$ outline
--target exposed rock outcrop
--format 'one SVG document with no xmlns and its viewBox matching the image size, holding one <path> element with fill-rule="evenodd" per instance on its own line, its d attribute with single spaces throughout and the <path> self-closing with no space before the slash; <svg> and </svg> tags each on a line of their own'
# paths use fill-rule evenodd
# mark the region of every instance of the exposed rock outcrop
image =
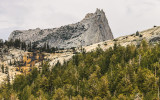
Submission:
<svg viewBox="0 0 160 100">
<path fill-rule="evenodd" d="M 0 39 L 0 43 L 4 42 L 2 41 L 4 40 Z"/>
<path fill-rule="evenodd" d="M 48 43 L 50 47 L 66 48 L 82 46 L 85 46 L 100 42 L 111 39 L 113 39 L 113 36 L 111 30 L 109 26 L 108 21 L 103 10 L 97 9 L 95 13 L 91 13 L 87 14 L 83 20 L 77 23 L 64 26 L 60 27 L 61 28 L 44 29 L 36 28 L 38 29 L 21 30 L 23 31 L 17 30 L 12 32 L 9 37 L 9 40 L 14 39 L 12 40 L 19 39 L 27 43 L 31 42 L 37 44 L 39 47 L 45 45 L 43 44 Z"/>
<path fill-rule="evenodd" d="M 136 35 L 136 33 L 130 35 L 124 36 L 119 37 L 113 40 L 109 40 L 102 42 L 96 43 L 92 45 L 88 46 L 84 46 L 83 48 L 87 51 L 85 52 L 89 52 L 95 50 L 96 50 L 97 47 L 99 47 L 103 49 L 104 51 L 111 47 L 113 47 L 115 43 L 116 43 L 122 46 L 126 47 L 128 45 L 140 45 L 141 41 L 144 40 L 151 45 L 156 45 L 154 44 L 160 43 L 160 26 L 156 26 L 158 27 L 155 27 L 142 31 L 139 32 L 139 35 Z"/>
</svg>

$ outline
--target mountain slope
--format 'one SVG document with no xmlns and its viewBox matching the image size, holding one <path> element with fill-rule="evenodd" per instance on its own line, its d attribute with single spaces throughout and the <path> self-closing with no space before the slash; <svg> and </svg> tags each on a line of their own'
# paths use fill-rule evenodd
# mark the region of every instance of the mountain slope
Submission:
<svg viewBox="0 0 160 100">
<path fill-rule="evenodd" d="M 86 46 L 82 47 L 85 48 L 86 51 L 89 52 L 95 50 L 99 45 L 104 51 L 111 47 L 113 47 L 115 43 L 122 45 L 120 46 L 124 46 L 126 47 L 128 45 L 138 45 L 140 44 L 142 40 L 146 40 L 148 43 L 153 44 L 158 43 L 160 40 L 160 26 L 156 26 L 158 27 L 155 27 L 142 31 L 129 35 L 125 36 L 122 36 L 112 40 L 109 40 L 93 44 L 94 45 Z"/>
<path fill-rule="evenodd" d="M 160 69 L 159 65 L 160 51 L 160 45 L 153 46 L 144 41 L 142 41 L 140 46 L 130 45 L 126 47 L 116 45 L 112 48 L 108 49 L 104 51 L 98 47 L 95 51 L 86 53 L 85 52 L 74 55 L 71 60 L 67 61 L 62 65 L 58 63 L 53 67 L 49 69 L 50 64 L 47 62 L 42 63 L 42 70 L 33 69 L 30 73 L 18 76 L 14 79 L 13 84 L 5 84 L 0 87 L 0 99 L 4 99 L 9 100 L 8 98 L 15 97 L 16 99 L 23 100 L 37 99 L 42 98 L 42 100 L 61 100 L 65 98 L 67 100 L 71 99 L 74 100 L 135 100 L 159 100 L 159 87 Z M 114 42 L 123 41 L 122 43 L 126 43 L 128 41 L 132 42 L 131 38 L 135 37 L 135 39 L 141 38 L 141 36 L 143 40 L 145 36 L 151 37 L 149 33 L 156 33 L 156 29 L 159 35 L 158 28 L 152 28 L 152 29 L 127 36 L 118 38 L 114 40 Z"/>
<path fill-rule="evenodd" d="M 103 10 L 101 10 L 97 9 L 95 13 L 91 13 L 87 14 L 85 18 L 81 21 L 77 23 L 64 26 L 60 27 L 61 28 L 45 29 L 39 29 L 41 28 L 26 30 L 21 30 L 23 31 L 17 30 L 12 32 L 9 37 L 9 40 L 13 39 L 13 40 L 17 39 L 21 39 L 20 40 L 28 43 L 31 42 L 37 44 L 39 47 L 45 45 L 43 44 L 48 43 L 50 47 L 66 48 L 82 46 L 90 45 L 96 43 L 111 39 L 113 39 L 113 36 L 111 30 L 109 26 L 108 21 Z"/>
</svg>

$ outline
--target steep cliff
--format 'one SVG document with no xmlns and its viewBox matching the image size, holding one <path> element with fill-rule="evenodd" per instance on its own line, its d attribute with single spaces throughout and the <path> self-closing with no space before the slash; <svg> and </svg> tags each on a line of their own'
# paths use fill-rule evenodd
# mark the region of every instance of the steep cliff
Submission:
<svg viewBox="0 0 160 100">
<path fill-rule="evenodd" d="M 63 26 L 59 27 L 61 28 L 44 29 L 36 28 L 38 29 L 21 30 L 17 30 L 12 32 L 9 37 L 9 40 L 14 39 L 12 40 L 19 39 L 27 43 L 31 42 L 37 44 L 39 47 L 45 45 L 43 44 L 48 43 L 50 47 L 67 48 L 73 47 L 84 46 L 89 45 L 107 40 L 113 39 L 113 36 L 111 30 L 109 26 L 108 21 L 103 10 L 97 9 L 95 13 L 91 13 L 87 14 L 83 20 L 77 23 Z"/>
</svg>

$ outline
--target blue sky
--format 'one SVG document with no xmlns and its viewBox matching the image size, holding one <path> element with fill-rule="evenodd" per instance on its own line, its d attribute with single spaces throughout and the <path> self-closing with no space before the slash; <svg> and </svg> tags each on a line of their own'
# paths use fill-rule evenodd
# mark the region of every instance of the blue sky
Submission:
<svg viewBox="0 0 160 100">
<path fill-rule="evenodd" d="M 0 38 L 5 39 L 7 39 L 10 33 L 14 30 L 18 30 L 33 29 L 38 27 L 43 29 L 46 28 L 50 28 L 59 27 L 63 25 L 70 24 L 77 22 L 83 19 L 86 14 L 89 13 L 95 12 L 96 8 L 99 8 L 104 10 L 109 21 L 110 26 L 112 30 L 114 37 L 117 37 L 126 35 L 131 34 L 139 30 L 139 31 L 147 29 L 152 27 L 155 25 L 160 26 L 160 0 L 0 0 Z"/>
</svg>

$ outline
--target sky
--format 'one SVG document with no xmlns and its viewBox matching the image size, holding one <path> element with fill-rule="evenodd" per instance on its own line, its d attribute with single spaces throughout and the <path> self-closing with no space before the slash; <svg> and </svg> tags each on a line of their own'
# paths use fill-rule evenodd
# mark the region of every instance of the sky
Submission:
<svg viewBox="0 0 160 100">
<path fill-rule="evenodd" d="M 0 38 L 3 39 L 8 39 L 8 37 L 13 30 L 26 30 L 30 29 L 41 28 L 41 29 L 58 27 L 65 25 L 75 23 L 82 20 L 88 12 L 89 13 L 94 13 L 96 10 L 96 8 L 103 9 L 109 22 L 112 31 L 115 38 L 121 36 L 128 35 L 136 32 L 137 31 L 141 31 L 146 29 L 151 28 L 155 25 L 160 27 L 160 0 L 0 0 Z"/>
</svg>

